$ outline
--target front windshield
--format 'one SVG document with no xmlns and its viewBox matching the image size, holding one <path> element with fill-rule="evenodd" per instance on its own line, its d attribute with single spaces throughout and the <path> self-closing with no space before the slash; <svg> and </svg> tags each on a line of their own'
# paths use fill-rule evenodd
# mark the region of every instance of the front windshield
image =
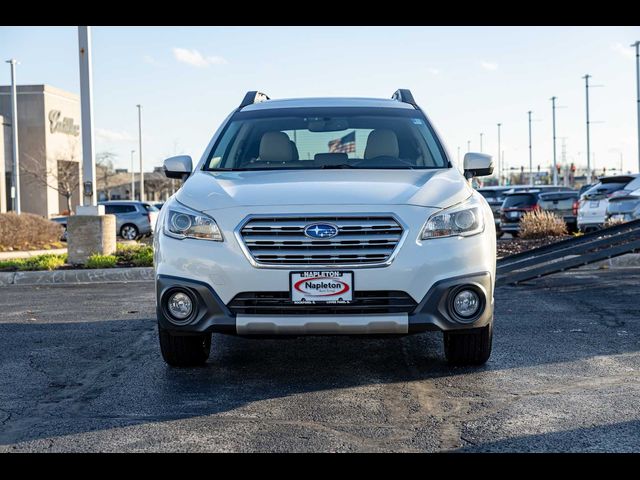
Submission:
<svg viewBox="0 0 640 480">
<path fill-rule="evenodd" d="M 240 115 L 227 126 L 205 164 L 205 170 L 251 170 L 296 169 L 364 168 L 372 169 L 428 169 L 449 167 L 448 162 L 438 141 L 426 120 L 418 111 L 412 111 L 410 115 L 374 115 L 361 113 L 334 115 L 290 112 L 286 115 L 249 117 Z"/>
</svg>

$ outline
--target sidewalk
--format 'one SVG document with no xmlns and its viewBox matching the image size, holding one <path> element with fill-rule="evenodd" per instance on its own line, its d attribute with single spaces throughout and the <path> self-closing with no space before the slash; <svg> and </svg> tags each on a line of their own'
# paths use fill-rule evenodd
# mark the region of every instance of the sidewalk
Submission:
<svg viewBox="0 0 640 480">
<path fill-rule="evenodd" d="M 67 250 L 65 247 L 60 249 L 37 250 L 25 251 L 18 251 L 0 252 L 0 260 L 7 260 L 21 258 L 27 258 L 39 255 L 46 254 L 66 254 Z"/>
</svg>

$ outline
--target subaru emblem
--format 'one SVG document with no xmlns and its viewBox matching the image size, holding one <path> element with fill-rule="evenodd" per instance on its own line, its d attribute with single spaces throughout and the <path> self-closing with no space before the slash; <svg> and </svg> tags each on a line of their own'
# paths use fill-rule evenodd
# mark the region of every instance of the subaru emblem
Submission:
<svg viewBox="0 0 640 480">
<path fill-rule="evenodd" d="M 325 223 L 314 223 L 306 226 L 304 230 L 305 236 L 315 239 L 326 239 L 335 237 L 339 233 L 339 229 L 336 225 Z"/>
</svg>

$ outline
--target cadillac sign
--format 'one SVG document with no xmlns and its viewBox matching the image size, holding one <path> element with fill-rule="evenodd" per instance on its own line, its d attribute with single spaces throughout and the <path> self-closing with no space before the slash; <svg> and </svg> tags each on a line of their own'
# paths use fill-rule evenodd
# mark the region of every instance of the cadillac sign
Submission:
<svg viewBox="0 0 640 480">
<path fill-rule="evenodd" d="M 74 124 L 73 119 L 68 117 L 60 118 L 62 113 L 58 110 L 50 110 L 48 117 L 50 124 L 50 132 L 54 133 L 58 132 L 74 136 L 78 136 L 80 127 L 76 124 Z"/>
</svg>

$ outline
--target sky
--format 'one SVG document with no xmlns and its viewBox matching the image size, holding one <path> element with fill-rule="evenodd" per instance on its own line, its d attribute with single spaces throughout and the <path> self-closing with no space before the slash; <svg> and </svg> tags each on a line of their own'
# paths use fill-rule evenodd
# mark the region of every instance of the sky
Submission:
<svg viewBox="0 0 640 480">
<path fill-rule="evenodd" d="M 562 160 L 563 140 L 566 162 L 586 167 L 585 74 L 592 74 L 590 98 L 592 168 L 620 168 L 621 154 L 624 170 L 638 172 L 635 53 L 629 45 L 640 39 L 640 27 L 464 27 L 92 27 L 94 118 L 97 152 L 114 152 L 116 167 L 129 168 L 131 150 L 138 150 L 137 104 L 142 104 L 144 170 L 161 165 L 164 158 L 176 154 L 190 154 L 197 162 L 217 127 L 250 90 L 261 90 L 273 98 L 335 96 L 390 97 L 397 88 L 409 88 L 440 134 L 454 160 L 465 154 L 468 140 L 472 151 L 480 151 L 480 136 L 483 132 L 482 151 L 497 156 L 497 123 L 501 123 L 501 147 L 507 167 L 529 166 L 527 111 L 532 110 L 532 142 L 533 166 L 544 168 L 552 163 L 552 113 L 550 97 L 557 96 L 556 110 L 558 161 Z M 17 84 L 47 84 L 79 94 L 77 27 L 0 27 L 0 59 L 17 58 Z M 0 85 L 10 84 L 9 64 L 0 70 Z"/>
</svg>

